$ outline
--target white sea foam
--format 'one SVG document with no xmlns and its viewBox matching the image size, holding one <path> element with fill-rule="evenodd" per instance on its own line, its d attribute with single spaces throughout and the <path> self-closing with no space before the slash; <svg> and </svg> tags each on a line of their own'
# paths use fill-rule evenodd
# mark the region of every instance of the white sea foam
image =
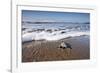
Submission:
<svg viewBox="0 0 100 73">
<path fill-rule="evenodd" d="M 62 31 L 58 31 L 50 33 L 45 31 L 41 31 L 43 32 L 34 32 L 22 34 L 24 35 L 21 37 L 23 37 L 22 40 L 23 42 L 27 41 L 36 40 L 42 40 L 53 41 L 58 40 L 69 37 L 72 37 L 84 35 L 89 35 L 89 32 L 88 31 L 86 32 L 79 31 L 81 32 L 77 31 L 75 31 L 63 33 L 60 32 Z"/>
<path fill-rule="evenodd" d="M 26 28 L 22 30 L 22 41 L 24 42 L 25 41 L 38 40 L 42 40 L 53 41 L 58 40 L 69 37 L 72 37 L 84 35 L 89 35 L 90 25 L 91 24 L 30 24 L 24 25 L 24 23 L 22 28 Z"/>
</svg>

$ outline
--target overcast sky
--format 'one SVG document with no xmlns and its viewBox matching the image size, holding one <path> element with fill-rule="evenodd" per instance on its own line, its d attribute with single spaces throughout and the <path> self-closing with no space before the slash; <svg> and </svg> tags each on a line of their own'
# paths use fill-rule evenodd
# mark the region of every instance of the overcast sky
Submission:
<svg viewBox="0 0 100 73">
<path fill-rule="evenodd" d="M 40 11 L 26 10 L 22 10 L 22 21 L 34 21 L 32 22 L 39 21 L 50 21 L 63 22 L 90 22 L 90 14 L 88 13 L 83 13 L 69 12 L 58 12 L 44 11 Z"/>
</svg>

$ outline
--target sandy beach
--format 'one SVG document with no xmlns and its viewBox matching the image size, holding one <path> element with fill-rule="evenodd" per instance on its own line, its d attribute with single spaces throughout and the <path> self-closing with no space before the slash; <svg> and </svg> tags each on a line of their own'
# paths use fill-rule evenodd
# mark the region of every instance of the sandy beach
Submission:
<svg viewBox="0 0 100 73">
<path fill-rule="evenodd" d="M 65 61 L 70 60 L 78 60 L 89 59 L 90 57 L 90 45 L 89 40 L 90 42 L 89 36 L 87 36 L 83 35 L 83 36 L 72 37 L 61 39 L 63 40 L 53 41 L 47 41 L 43 40 L 35 41 L 23 42 L 22 45 L 22 62 L 34 62 L 49 61 L 60 61 L 67 60 Z M 60 49 L 59 46 L 62 41 L 66 42 L 71 44 L 72 49 L 71 50 L 69 49 Z"/>
</svg>

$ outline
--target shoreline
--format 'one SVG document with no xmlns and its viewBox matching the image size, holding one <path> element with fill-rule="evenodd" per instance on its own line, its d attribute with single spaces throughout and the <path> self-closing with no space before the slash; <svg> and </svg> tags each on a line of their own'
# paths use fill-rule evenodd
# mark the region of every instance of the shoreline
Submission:
<svg viewBox="0 0 100 73">
<path fill-rule="evenodd" d="M 63 40 L 53 41 L 43 41 L 45 40 L 37 41 L 30 41 L 22 43 L 22 62 L 34 62 L 49 61 L 60 61 L 67 60 L 65 61 L 70 60 L 77 60 L 90 59 L 90 40 L 89 36 L 85 36 L 86 35 L 82 36 L 72 37 L 61 39 Z M 71 44 L 72 48 L 72 50 L 68 49 L 63 49 L 65 50 L 59 49 L 59 44 L 63 41 Z M 71 54 L 70 52 L 71 50 Z"/>
</svg>

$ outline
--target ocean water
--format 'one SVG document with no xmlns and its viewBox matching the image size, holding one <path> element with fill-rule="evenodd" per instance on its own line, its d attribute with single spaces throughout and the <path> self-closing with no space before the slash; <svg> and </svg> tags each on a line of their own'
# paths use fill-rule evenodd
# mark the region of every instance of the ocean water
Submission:
<svg viewBox="0 0 100 73">
<path fill-rule="evenodd" d="M 37 23 L 22 23 L 22 41 L 24 42 L 25 41 L 38 40 L 42 40 L 53 41 L 63 39 L 65 38 L 78 36 L 85 35 L 89 35 L 90 31 L 90 24 L 88 23 L 41 23 L 43 24 L 39 23 L 35 24 Z"/>
</svg>

